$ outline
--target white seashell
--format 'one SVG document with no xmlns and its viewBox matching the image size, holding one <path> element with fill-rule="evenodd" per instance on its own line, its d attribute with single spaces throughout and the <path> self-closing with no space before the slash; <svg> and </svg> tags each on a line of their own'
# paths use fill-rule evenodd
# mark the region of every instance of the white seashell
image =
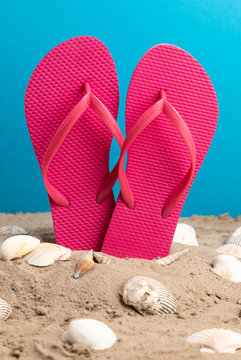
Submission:
<svg viewBox="0 0 241 360">
<path fill-rule="evenodd" d="M 234 244 L 241 247 L 241 227 L 240 227 L 236 229 L 229 237 L 226 241 L 225 244 Z"/>
<path fill-rule="evenodd" d="M 6 225 L 8 226 L 1 227 L 0 230 L 0 235 L 24 235 L 28 233 L 22 228 L 18 226 L 12 225 Z"/>
<path fill-rule="evenodd" d="M 194 228 L 189 225 L 185 224 L 177 224 L 177 226 L 174 234 L 173 241 L 175 243 L 179 243 L 184 245 L 195 246 L 199 246 L 198 241 L 197 243 L 196 233 L 194 229 Z"/>
<path fill-rule="evenodd" d="M 7 302 L 0 298 L 0 322 L 2 322 L 6 320 L 10 315 L 12 311 L 12 308 Z"/>
<path fill-rule="evenodd" d="M 241 258 L 241 247 L 234 244 L 227 244 L 222 246 L 217 249 L 216 248 L 216 252 L 228 255 L 231 255 L 237 258 Z"/>
<path fill-rule="evenodd" d="M 185 253 L 188 251 L 189 251 L 189 249 L 185 249 L 185 250 L 171 254 L 163 258 L 158 259 L 156 262 L 157 264 L 162 265 L 164 266 L 169 265 L 174 262 L 179 258 Z"/>
<path fill-rule="evenodd" d="M 83 346 L 87 346 L 94 350 L 103 350 L 112 347 L 116 341 L 116 335 L 107 325 L 100 321 L 91 319 L 80 319 L 71 321 L 69 325 L 67 330 L 63 333 L 62 338 L 63 341 L 73 343 L 77 343 Z"/>
<path fill-rule="evenodd" d="M 164 285 L 163 285 L 158 281 L 149 277 L 139 276 L 135 276 L 124 283 L 119 292 L 123 299 L 124 303 L 133 307 L 142 315 L 145 313 L 152 314 L 156 314 L 160 315 L 166 313 L 175 313 L 177 309 L 176 301 L 169 292 Z"/>
<path fill-rule="evenodd" d="M 2 259 L 5 260 L 11 260 L 17 258 L 19 258 L 29 253 L 30 252 L 40 244 L 40 240 L 34 237 L 27 235 L 16 235 L 18 236 L 13 236 L 5 240 L 2 244 L 0 248 L 0 254 Z"/>
<path fill-rule="evenodd" d="M 69 260 L 72 250 L 59 245 L 51 243 L 42 243 L 37 247 L 30 253 L 24 257 L 27 262 L 31 265 L 41 267 L 48 266 L 59 260 L 64 261 Z"/>
<path fill-rule="evenodd" d="M 192 344 L 199 344 L 202 346 L 200 350 L 201 352 L 218 353 L 235 353 L 236 350 L 241 348 L 241 334 L 230 330 L 213 328 L 214 329 L 209 329 L 205 330 L 195 333 L 188 338 L 187 341 Z"/>
<path fill-rule="evenodd" d="M 212 269 L 214 273 L 226 279 L 228 279 L 234 282 L 241 282 L 241 264 L 239 260 L 233 256 L 229 255 L 218 255 L 212 260 L 213 269 Z"/>
</svg>

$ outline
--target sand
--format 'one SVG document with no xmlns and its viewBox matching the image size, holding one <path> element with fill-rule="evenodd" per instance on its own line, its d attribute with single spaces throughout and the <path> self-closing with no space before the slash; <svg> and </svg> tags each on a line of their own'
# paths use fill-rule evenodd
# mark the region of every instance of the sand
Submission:
<svg viewBox="0 0 241 360">
<path fill-rule="evenodd" d="M 83 252 L 73 252 L 70 261 L 57 263 L 44 269 L 30 266 L 22 259 L 6 262 L 0 260 L 0 277 L 1 289 L 0 296 L 13 306 L 12 316 L 0 327 L 0 359 L 52 360 L 73 359 L 114 359 L 119 360 L 152 359 L 172 360 L 197 359 L 241 359 L 241 350 L 234 355 L 222 355 L 200 354 L 198 346 L 187 344 L 186 339 L 192 333 L 206 328 L 221 327 L 241 332 L 241 285 L 222 279 L 210 271 L 210 261 L 215 254 L 214 249 L 224 243 L 225 239 L 241 224 L 241 216 L 235 219 L 231 218 L 227 213 L 218 217 L 212 216 L 193 216 L 189 218 L 183 218 L 179 221 L 192 225 L 196 230 L 200 247 L 190 247 L 190 251 L 176 262 L 167 267 L 162 267 L 153 261 L 134 259 L 121 259 L 110 257 L 111 265 L 96 265 L 93 270 L 77 281 L 72 276 L 75 265 Z M 134 275 L 147 275 L 160 281 L 174 294 L 178 304 L 178 314 L 170 314 L 162 316 L 142 316 L 133 309 L 123 304 L 117 290 L 124 281 Z M 103 321 L 115 331 L 118 339 L 115 345 L 110 349 L 102 351 L 96 351 L 62 342 L 60 337 L 72 318 L 91 318 Z M 13 224 L 21 226 L 44 241 L 55 241 L 50 214 L 0 214 L 0 226 Z M 171 252 L 183 249 L 183 245 L 173 244 Z"/>
</svg>

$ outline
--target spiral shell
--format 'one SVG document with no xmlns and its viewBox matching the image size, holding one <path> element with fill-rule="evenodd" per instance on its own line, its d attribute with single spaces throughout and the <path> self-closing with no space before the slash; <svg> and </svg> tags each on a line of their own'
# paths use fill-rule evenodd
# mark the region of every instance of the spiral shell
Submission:
<svg viewBox="0 0 241 360">
<path fill-rule="evenodd" d="M 92 268 L 93 268 L 94 264 L 93 258 L 92 251 L 91 251 L 88 253 L 80 259 L 80 261 L 76 264 L 75 271 L 74 275 L 72 276 L 76 279 L 77 279 L 82 276 Z"/>
<path fill-rule="evenodd" d="M 196 233 L 194 229 L 194 228 L 189 225 L 185 224 L 177 224 L 177 226 L 174 234 L 173 241 L 175 243 L 179 243 L 184 245 L 195 246 L 199 246 L 198 241 L 197 243 Z"/>
<path fill-rule="evenodd" d="M 92 253 L 94 262 L 96 262 L 100 264 L 110 264 L 110 261 L 108 257 L 101 254 L 98 254 L 92 250 L 90 252 Z"/>
<path fill-rule="evenodd" d="M 64 261 L 69 260 L 71 254 L 71 250 L 62 246 L 56 244 L 50 243 L 41 243 L 40 245 L 36 247 L 33 251 L 24 257 L 28 264 L 39 267 L 43 267 L 48 266 L 60 260 L 60 261 Z"/>
<path fill-rule="evenodd" d="M 12 311 L 12 308 L 7 302 L 0 298 L 0 321 L 2 322 L 6 320 L 10 315 Z"/>
<path fill-rule="evenodd" d="M 221 254 L 223 255 L 218 255 L 213 259 L 212 264 L 213 268 L 212 271 L 216 274 L 226 279 L 228 279 L 234 282 L 241 282 L 241 264 L 239 260 L 233 256 L 229 255 L 225 255 Z"/>
<path fill-rule="evenodd" d="M 241 247 L 241 227 L 240 227 L 236 229 L 229 237 L 226 241 L 225 244 L 233 244 Z"/>
<path fill-rule="evenodd" d="M 0 248 L 0 254 L 2 259 L 7 261 L 8 260 L 13 260 L 11 259 L 19 258 L 27 254 L 37 247 L 40 243 L 40 240 L 31 236 L 25 235 L 16 235 L 18 236 L 14 236 L 10 237 L 3 242 Z"/>
<path fill-rule="evenodd" d="M 177 305 L 175 300 L 169 292 L 164 285 L 163 285 L 158 281 L 149 277 L 139 276 L 135 276 L 126 281 L 121 288 L 119 292 L 123 299 L 124 303 L 133 307 L 141 314 L 144 315 L 145 313 L 154 315 L 155 314 L 160 315 L 166 313 L 175 313 L 177 310 Z"/>
<path fill-rule="evenodd" d="M 222 246 L 217 249 L 216 248 L 216 252 L 228 255 L 231 255 L 237 258 L 241 258 L 241 247 L 234 244 L 227 244 Z"/>
<path fill-rule="evenodd" d="M 241 348 L 241 334 L 230 330 L 213 328 L 214 329 L 207 329 L 193 334 L 187 339 L 188 343 L 201 345 L 200 352 L 219 353 L 235 353 L 236 350 Z"/>
<path fill-rule="evenodd" d="M 171 264 L 181 257 L 182 255 L 188 251 L 189 251 L 189 249 L 185 249 L 185 250 L 171 254 L 163 258 L 158 259 L 156 262 L 157 264 L 161 265 L 166 266 Z"/>
<path fill-rule="evenodd" d="M 83 346 L 87 346 L 95 350 L 103 350 L 112 347 L 116 341 L 116 336 L 114 332 L 105 324 L 103 322 L 92 319 L 78 319 L 76 320 L 72 320 L 69 325 L 67 330 L 63 333 L 62 338 L 63 341 L 71 343 L 77 343 Z"/>
</svg>

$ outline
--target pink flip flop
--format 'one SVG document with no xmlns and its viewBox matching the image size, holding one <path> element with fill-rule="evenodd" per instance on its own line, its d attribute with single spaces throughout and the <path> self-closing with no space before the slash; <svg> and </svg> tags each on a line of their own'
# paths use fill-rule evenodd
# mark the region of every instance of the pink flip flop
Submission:
<svg viewBox="0 0 241 360">
<path fill-rule="evenodd" d="M 25 98 L 25 108 L 27 124 L 38 161 L 42 171 L 44 181 L 49 197 L 57 244 L 76 249 L 91 249 L 100 250 L 101 246 L 114 206 L 114 200 L 112 190 L 101 204 L 97 204 L 96 197 L 100 187 L 109 172 L 109 153 L 112 139 L 114 135 L 121 147 L 124 139 L 116 122 L 119 102 L 119 92 L 117 75 L 113 60 L 106 46 L 95 38 L 83 36 L 68 40 L 51 50 L 41 61 L 32 75 L 27 88 Z"/>
<path fill-rule="evenodd" d="M 135 70 L 130 83 L 126 103 L 126 128 L 127 136 L 122 147 L 119 163 L 119 177 L 121 192 L 114 210 L 102 247 L 102 252 L 121 257 L 135 257 L 151 259 L 158 256 L 164 257 L 168 254 L 176 227 L 183 205 L 193 181 L 198 172 L 207 153 L 214 135 L 218 118 L 218 105 L 214 89 L 208 75 L 199 63 L 190 54 L 175 46 L 162 44 L 152 48 L 142 57 Z M 124 160 L 128 149 L 128 161 L 126 174 L 124 170 Z"/>
</svg>

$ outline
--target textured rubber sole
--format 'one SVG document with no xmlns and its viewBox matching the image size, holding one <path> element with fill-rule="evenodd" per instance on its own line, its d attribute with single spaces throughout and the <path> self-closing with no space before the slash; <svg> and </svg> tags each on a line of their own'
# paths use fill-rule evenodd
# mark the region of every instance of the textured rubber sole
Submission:
<svg viewBox="0 0 241 360">
<path fill-rule="evenodd" d="M 162 114 L 152 122 L 134 142 L 128 152 L 127 176 L 135 199 L 135 210 L 128 209 L 119 196 L 102 248 L 103 252 L 120 257 L 135 257 L 151 259 L 158 256 L 166 256 L 169 252 L 175 229 L 185 200 L 191 185 L 171 215 L 166 219 L 161 219 L 161 211 L 164 204 L 171 192 L 183 178 L 190 165 L 190 156 L 182 138 L 167 118 Z M 126 103 L 126 130 L 127 134 L 142 114 L 153 104 L 157 101 L 160 89 L 165 90 L 168 100 L 180 114 L 190 129 L 196 145 L 197 155 L 194 179 L 206 155 L 215 132 L 218 118 L 218 106 L 214 88 L 207 74 L 200 64 L 191 55 L 179 48 L 171 45 L 163 44 L 151 49 L 142 57 L 135 70 L 130 83 Z"/>
<path fill-rule="evenodd" d="M 57 243 L 75 250 L 80 249 L 91 249 L 100 250 L 101 246 L 114 206 L 114 200 L 112 192 L 101 205 L 96 203 L 96 195 L 102 182 L 109 172 L 109 154 L 112 136 L 99 118 L 92 110 L 88 109 L 81 117 L 70 132 L 51 163 L 48 173 L 49 180 L 67 199 L 71 203 L 68 208 L 57 206 L 50 198 L 50 203 L 56 238 Z M 40 167 L 46 150 L 51 140 L 59 126 L 69 112 L 84 95 L 82 88 L 85 81 L 89 82 L 92 92 L 104 103 L 116 120 L 118 111 L 119 99 L 118 81 L 114 62 L 108 50 L 103 43 L 93 37 L 76 37 L 65 42 L 56 47 L 45 56 L 34 71 L 27 87 L 25 98 L 25 109 L 28 128 L 34 148 Z"/>
</svg>

